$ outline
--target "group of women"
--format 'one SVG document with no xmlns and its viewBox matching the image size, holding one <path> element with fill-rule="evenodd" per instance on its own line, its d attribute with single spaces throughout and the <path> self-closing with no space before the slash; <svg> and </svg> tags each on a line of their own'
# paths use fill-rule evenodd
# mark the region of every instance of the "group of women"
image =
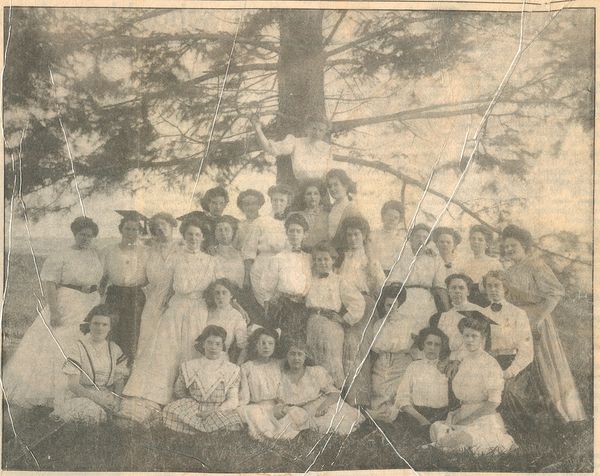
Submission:
<svg viewBox="0 0 600 476">
<path fill-rule="evenodd" d="M 268 140 L 257 123 L 257 134 L 266 152 L 291 154 L 296 181 L 269 188 L 270 213 L 259 213 L 266 200 L 261 192 L 249 188 L 236 197 L 243 219 L 224 214 L 230 196 L 222 186 L 208 190 L 201 199 L 202 210 L 179 217 L 181 241 L 173 237 L 178 221 L 163 211 L 148 220 L 150 239 L 142 239 L 147 220 L 137 212 L 121 212 L 120 243 L 98 253 L 92 242 L 100 230 L 90 217 L 78 217 L 71 225 L 75 245 L 48 257 L 41 272 L 45 303 L 4 370 L 4 389 L 9 403 L 25 408 L 40 405 L 53 407 L 54 418 L 97 424 L 110 418 L 122 422 L 161 423 L 172 430 L 188 434 L 246 428 L 254 439 L 293 438 L 304 429 L 348 435 L 368 419 L 399 423 L 429 436 L 434 445 L 449 450 L 508 451 L 516 446 L 510 433 L 545 420 L 572 422 L 586 417 L 551 314 L 564 292 L 550 268 L 533 251 L 533 236 L 521 227 L 507 226 L 501 234 L 502 261 L 489 255 L 494 235 L 480 224 L 469 230 L 470 258 L 459 259 L 454 252 L 462 237 L 456 229 L 417 224 L 405 232 L 403 203 L 390 199 L 381 209 L 381 228 L 374 230 L 355 204 L 356 185 L 342 169 L 323 169 L 322 129 L 318 121 L 305 138 L 288 138 L 279 144 Z"/>
</svg>

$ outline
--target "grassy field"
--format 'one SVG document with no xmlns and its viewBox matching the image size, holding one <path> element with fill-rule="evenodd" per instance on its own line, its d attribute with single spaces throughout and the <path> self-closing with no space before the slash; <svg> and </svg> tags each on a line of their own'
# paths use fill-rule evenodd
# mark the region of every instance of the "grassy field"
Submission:
<svg viewBox="0 0 600 476">
<path fill-rule="evenodd" d="M 58 471 L 171 471 L 194 472 L 286 472 L 406 468 L 410 465 L 417 470 L 450 471 L 563 472 L 593 472 L 593 425 L 591 416 L 593 407 L 592 336 L 592 299 L 579 296 L 565 298 L 556 311 L 555 318 L 590 420 L 584 423 L 542 431 L 532 428 L 530 432 L 513 435 L 520 448 L 511 454 L 476 457 L 468 452 L 450 455 L 428 446 L 425 437 L 409 433 L 401 421 L 378 427 L 369 422 L 348 438 L 304 432 L 293 441 L 264 443 L 254 441 L 245 433 L 218 433 L 194 437 L 178 435 L 163 428 L 150 430 L 138 427 L 121 428 L 111 423 L 92 429 L 69 425 L 57 426 L 47 417 L 48 411 L 41 408 L 20 416 L 14 423 L 20 439 L 15 439 L 11 426 L 4 425 L 3 469 Z M 33 319 L 35 308 L 33 293 L 39 290 L 31 256 L 12 255 L 8 294 L 4 309 L 3 330 L 3 357 L 8 357 Z M 25 443 L 31 452 L 24 448 Z"/>
</svg>

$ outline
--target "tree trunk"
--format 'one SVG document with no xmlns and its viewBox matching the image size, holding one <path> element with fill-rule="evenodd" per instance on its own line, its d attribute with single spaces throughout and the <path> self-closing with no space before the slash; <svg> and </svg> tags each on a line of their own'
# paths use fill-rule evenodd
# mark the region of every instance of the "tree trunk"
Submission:
<svg viewBox="0 0 600 476">
<path fill-rule="evenodd" d="M 290 10 L 282 12 L 279 20 L 280 32 L 280 52 L 278 66 L 278 83 L 279 109 L 280 115 L 277 121 L 277 130 L 276 135 L 282 138 L 287 134 L 293 134 L 299 137 L 304 135 L 304 129 L 307 119 L 313 116 L 325 116 L 323 43 L 322 28 L 323 11 L 317 10 Z M 288 182 L 293 178 L 289 157 L 281 157 L 277 163 L 277 183 Z"/>
</svg>

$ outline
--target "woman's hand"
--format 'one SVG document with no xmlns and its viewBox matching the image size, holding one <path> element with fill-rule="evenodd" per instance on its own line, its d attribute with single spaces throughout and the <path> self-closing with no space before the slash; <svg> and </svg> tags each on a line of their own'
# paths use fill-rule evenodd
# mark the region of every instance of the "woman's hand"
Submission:
<svg viewBox="0 0 600 476">
<path fill-rule="evenodd" d="M 282 418 L 287 414 L 288 410 L 288 409 L 287 405 L 283 404 L 278 404 L 273 408 L 273 413 L 276 419 L 278 420 Z"/>
<path fill-rule="evenodd" d="M 328 397 L 327 399 L 322 402 L 317 408 L 315 412 L 315 417 L 320 417 L 326 414 L 328 410 L 332 403 Z"/>
</svg>

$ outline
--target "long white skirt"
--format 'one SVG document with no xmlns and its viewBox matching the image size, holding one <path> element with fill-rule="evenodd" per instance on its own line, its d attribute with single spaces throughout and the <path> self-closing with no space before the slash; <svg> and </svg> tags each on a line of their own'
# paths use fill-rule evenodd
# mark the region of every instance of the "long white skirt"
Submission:
<svg viewBox="0 0 600 476">
<path fill-rule="evenodd" d="M 206 326 L 208 315 L 206 305 L 203 299 L 176 295 L 171 298 L 168 307 L 160 319 L 154 342 L 146 347 L 146 350 L 139 354 L 133 367 L 131 376 L 123 392 L 125 396 L 142 398 L 160 405 L 165 405 L 172 400 L 174 384 L 180 364 L 185 361 L 200 357 L 194 348 L 195 340 Z"/>
<path fill-rule="evenodd" d="M 57 381 L 65 361 L 64 351 L 81 336 L 79 326 L 92 308 L 101 301 L 98 293 L 87 294 L 68 288 L 58 288 L 57 293 L 57 305 L 63 317 L 60 325 L 54 328 L 50 327 L 50 313 L 48 307 L 40 310 L 34 322 L 27 330 L 14 354 L 3 370 L 3 384 L 7 399 L 12 404 L 26 409 L 37 405 L 52 407 L 57 390 Z"/>
</svg>

